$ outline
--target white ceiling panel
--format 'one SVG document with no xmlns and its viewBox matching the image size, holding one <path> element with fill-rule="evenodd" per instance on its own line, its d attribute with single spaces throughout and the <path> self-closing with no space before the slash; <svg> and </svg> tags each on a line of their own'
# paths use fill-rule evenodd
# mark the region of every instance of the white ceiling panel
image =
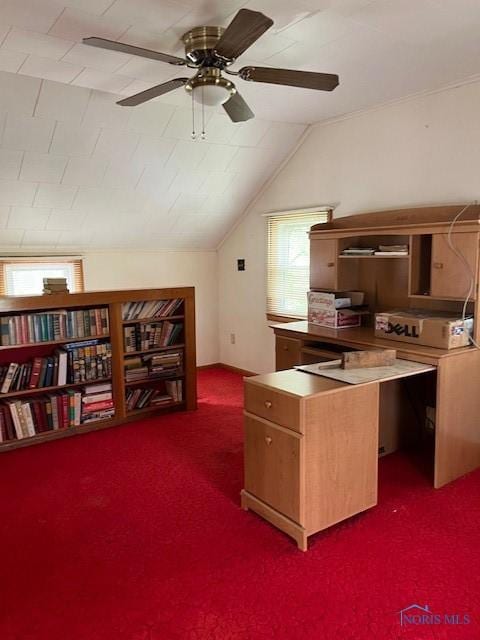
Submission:
<svg viewBox="0 0 480 640">
<path fill-rule="evenodd" d="M 114 73 L 131 59 L 131 56 L 118 52 L 100 49 L 82 44 L 75 44 L 63 57 L 63 61 L 73 64 L 101 71 Z"/>
<path fill-rule="evenodd" d="M 50 30 L 49 35 L 55 36 L 67 40 L 81 42 L 83 38 L 91 36 L 103 37 L 109 39 L 118 39 L 120 35 L 125 32 L 128 27 L 128 22 L 98 15 L 93 12 L 89 12 L 88 9 L 80 10 L 66 8 Z"/>
<path fill-rule="evenodd" d="M 78 189 L 77 187 L 59 184 L 53 184 L 39 183 L 34 202 L 34 206 L 70 209 Z"/>
<path fill-rule="evenodd" d="M 1 240 L 2 244 L 6 247 L 21 247 L 23 238 L 26 230 L 18 229 L 2 229 L 1 236 Z"/>
<path fill-rule="evenodd" d="M 67 155 L 77 157 L 88 157 L 92 154 L 101 132 L 99 128 L 92 127 L 84 125 L 75 125 L 71 123 L 61 122 L 57 122 L 50 150 L 52 154 Z"/>
<path fill-rule="evenodd" d="M 66 54 L 73 45 L 73 42 L 61 39 L 33 31 L 29 31 L 12 28 L 2 43 L 2 47 L 8 50 L 28 54 L 32 54 L 57 60 Z"/>
<path fill-rule="evenodd" d="M 309 124 L 418 92 L 441 87 L 480 73 L 480 0 L 208 0 L 0 0 L 0 227 L 4 226 L 0 243 L 8 247 L 83 248 L 214 248 L 273 172 L 296 145 Z M 180 88 L 138 108 L 119 107 L 115 101 L 175 77 L 192 76 L 195 70 L 82 45 L 83 37 L 99 36 L 182 56 L 181 34 L 195 26 L 214 24 L 226 26 L 242 5 L 272 16 L 276 24 L 231 66 L 233 71 L 249 64 L 339 73 L 341 85 L 331 93 L 248 82 L 230 76 L 256 116 L 251 122 L 233 124 L 221 107 L 204 109 L 206 139 L 201 139 L 202 108 L 195 104 L 196 139 L 192 140 L 191 97 Z"/>
<path fill-rule="evenodd" d="M 105 91 L 115 93 L 120 91 L 131 82 L 131 79 L 120 75 L 109 74 L 105 72 L 89 68 L 86 68 L 71 81 L 73 85 L 97 89 L 100 91 Z"/>
<path fill-rule="evenodd" d="M 47 223 L 50 213 L 50 209 L 46 208 L 20 207 L 12 206 L 8 223 L 8 228 L 13 228 L 29 230 L 32 229 L 44 229 Z"/>
<path fill-rule="evenodd" d="M 26 54 L 16 52 L 5 49 L 0 49 L 0 71 L 5 71 L 13 73 L 17 73 L 21 66 L 27 57 Z"/>
<path fill-rule="evenodd" d="M 83 67 L 74 65 L 61 61 L 52 60 L 51 58 L 45 58 L 29 55 L 18 71 L 18 73 L 29 76 L 41 78 L 59 82 L 70 83 L 83 72 Z"/>
<path fill-rule="evenodd" d="M 19 177 L 24 152 L 17 150 L 2 149 L 0 151 L 0 179 L 15 180 Z"/>
<path fill-rule="evenodd" d="M 25 152 L 20 175 L 20 180 L 31 181 L 39 181 L 49 183 L 59 183 L 62 179 L 68 160 L 67 156 L 58 156 L 54 154 L 29 152 Z"/>
<path fill-rule="evenodd" d="M 177 3 L 166 0 L 159 1 L 157 0 L 115 0 L 111 6 L 106 11 L 104 15 L 108 18 L 120 19 L 125 21 L 132 25 L 139 25 L 148 28 L 154 28 L 160 32 L 164 31 L 177 22 L 189 12 L 188 8 Z"/>
<path fill-rule="evenodd" d="M 45 153 L 49 151 L 52 136 L 55 126 L 55 121 L 42 118 L 37 118 L 26 116 L 17 116 L 11 113 L 8 113 L 6 120 L 2 143 L 2 146 L 7 149 L 30 151 Z"/>
<path fill-rule="evenodd" d="M 56 82 L 43 81 L 35 108 L 35 116 L 50 118 L 58 121 L 71 122 L 79 125 L 85 113 L 90 100 L 90 90 L 88 89 L 75 87 Z"/>
<path fill-rule="evenodd" d="M 98 186 L 102 183 L 108 164 L 106 160 L 95 158 L 70 158 L 67 166 L 62 178 L 62 184 L 77 186 Z"/>
<path fill-rule="evenodd" d="M 7 205 L 30 206 L 34 199 L 37 187 L 36 183 L 31 183 L 2 179 L 0 182 L 0 205 Z"/>
<path fill-rule="evenodd" d="M 0 24 L 5 25 L 11 25 L 22 29 L 26 29 L 43 33 L 47 33 L 61 14 L 64 8 L 61 2 L 46 0 L 13 0 L 2 0 L 0 7 Z"/>
<path fill-rule="evenodd" d="M 35 229 L 36 230 L 26 230 L 24 234 L 21 247 L 26 249 L 29 248 L 34 248 L 41 247 L 45 249 L 54 249 L 57 245 L 59 239 L 60 233 L 56 231 Z"/>
</svg>

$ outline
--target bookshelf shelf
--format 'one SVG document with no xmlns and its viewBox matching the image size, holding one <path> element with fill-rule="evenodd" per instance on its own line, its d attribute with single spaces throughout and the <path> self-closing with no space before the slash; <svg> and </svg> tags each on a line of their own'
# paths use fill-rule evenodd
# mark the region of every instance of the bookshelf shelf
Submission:
<svg viewBox="0 0 480 640">
<path fill-rule="evenodd" d="M 385 259 L 408 259 L 410 255 L 406 254 L 407 255 L 394 255 L 390 256 L 384 255 L 339 255 L 338 258 L 341 259 L 380 259 L 378 260 Z"/>
<path fill-rule="evenodd" d="M 81 342 L 89 340 L 93 340 L 108 339 L 110 336 L 110 334 L 104 334 L 100 335 L 90 336 L 85 337 L 73 338 L 64 338 L 60 340 L 46 341 L 41 341 L 37 342 L 20 344 L 8 345 L 0 345 L 0 352 L 7 350 L 14 349 L 33 348 L 41 346 L 45 346 L 62 345 L 72 343 Z"/>
<path fill-rule="evenodd" d="M 111 381 L 111 377 L 102 378 L 75 383 L 70 383 L 63 385 L 59 385 L 44 387 L 38 387 L 31 389 L 27 389 L 5 393 L 0 393 L 0 400 L 16 397 L 28 396 L 32 395 L 52 392 L 85 386 L 93 384 L 98 384 Z"/>
<path fill-rule="evenodd" d="M 135 409 L 127 411 L 127 416 L 134 416 L 155 413 L 162 409 L 178 408 L 184 405 L 183 400 L 178 402 L 173 402 L 157 406 L 150 406 L 144 407 L 140 409 Z"/>
<path fill-rule="evenodd" d="M 151 349 L 129 352 L 124 351 L 124 355 L 125 357 L 141 355 L 145 355 L 153 353 L 157 353 L 166 351 L 171 350 L 180 349 L 185 347 L 185 343 L 179 343 L 181 344 L 176 344 L 168 346 L 162 347 L 158 347 Z"/>
<path fill-rule="evenodd" d="M 165 321 L 176 320 L 180 320 L 186 317 L 183 315 L 174 315 L 172 316 L 154 317 L 148 318 L 129 320 L 122 320 L 122 324 L 126 325 L 135 324 L 151 324 L 160 323 Z"/>
<path fill-rule="evenodd" d="M 179 380 L 185 377 L 184 372 L 179 374 L 168 374 L 162 375 L 143 378 L 138 380 L 125 382 L 125 386 L 128 387 L 135 386 L 139 384 L 144 384 L 158 381 L 169 380 Z"/>
<path fill-rule="evenodd" d="M 111 352 L 111 365 L 106 372 L 109 376 L 81 382 L 24 389 L 0 394 L 0 452 L 111 427 L 129 422 L 141 415 L 164 414 L 171 410 L 192 410 L 196 408 L 195 300 L 193 287 L 180 287 L 168 289 L 105 291 L 74 294 L 59 294 L 54 296 L 14 297 L 5 296 L 0 299 L 0 320 L 5 317 L 47 313 L 55 315 L 59 311 L 91 311 L 100 307 L 107 309 L 108 334 L 0 346 L 0 364 L 4 372 L 14 361 L 21 368 L 37 357 L 30 350 L 41 347 L 38 358 L 45 358 L 49 361 L 59 353 L 57 347 L 73 343 L 97 340 L 102 344 L 108 341 Z M 114 415 L 90 422 L 73 425 L 73 413 L 59 413 L 58 421 L 64 420 L 63 424 L 70 422 L 70 426 L 42 432 L 46 425 L 39 415 L 40 407 L 39 403 L 52 401 L 52 411 L 55 402 L 51 398 L 64 398 L 70 389 L 78 390 L 75 399 L 86 392 L 81 388 L 103 383 L 111 383 L 110 399 L 113 395 Z M 146 324 L 165 321 L 182 321 L 182 343 L 158 348 L 126 353 L 124 349 L 124 325 Z M 125 379 L 125 358 L 176 350 L 182 350 L 183 374 L 157 376 L 127 383 Z M 171 391 L 172 401 L 162 405 L 127 410 L 126 393 L 131 386 L 156 383 L 163 384 L 170 379 L 175 388 L 174 380 L 182 380 L 176 391 Z M 157 303 L 161 301 L 178 309 L 179 314 L 163 317 L 123 320 L 122 310 L 133 303 Z M 36 431 L 36 435 L 27 435 L 26 423 L 12 425 L 14 405 L 20 407 L 17 417 L 24 418 L 31 411 L 29 433 Z M 100 358 L 104 352 L 85 346 L 85 352 L 80 354 L 80 363 L 85 357 L 85 367 L 92 361 L 88 358 Z M 99 394 L 96 408 L 92 409 L 94 415 L 108 412 L 107 399 L 100 398 L 103 390 L 89 392 Z M 69 357 L 67 367 L 73 366 Z M 74 394 L 70 391 L 68 396 L 71 400 Z M 73 401 L 68 411 L 73 411 Z M 172 400 L 179 394 L 179 400 Z M 24 324 L 28 319 L 21 318 Z M 25 382 L 20 378 L 22 387 Z M 20 402 L 12 403 L 17 398 Z"/>
</svg>

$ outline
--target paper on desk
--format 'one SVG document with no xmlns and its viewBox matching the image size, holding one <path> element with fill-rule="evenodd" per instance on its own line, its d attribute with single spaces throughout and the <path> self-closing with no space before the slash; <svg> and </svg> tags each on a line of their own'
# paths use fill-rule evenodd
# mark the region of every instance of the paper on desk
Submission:
<svg viewBox="0 0 480 640">
<path fill-rule="evenodd" d="M 400 359 L 396 359 L 395 364 L 391 366 L 351 369 L 345 370 L 340 367 L 341 360 L 334 360 L 334 361 L 295 366 L 295 369 L 350 384 L 360 384 L 385 379 L 394 379 L 413 375 L 434 370 L 435 366 Z"/>
</svg>

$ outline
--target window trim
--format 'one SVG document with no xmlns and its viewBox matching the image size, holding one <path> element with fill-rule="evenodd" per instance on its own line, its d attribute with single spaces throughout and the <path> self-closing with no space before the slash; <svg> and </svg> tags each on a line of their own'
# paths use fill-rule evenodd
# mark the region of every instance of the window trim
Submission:
<svg viewBox="0 0 480 640">
<path fill-rule="evenodd" d="M 48 264 L 57 263 L 66 264 L 64 263 L 73 264 L 73 274 L 75 285 L 75 293 L 83 293 L 85 289 L 84 282 L 83 258 L 79 256 L 0 256 L 0 296 L 5 297 L 21 297 L 7 294 L 6 289 L 6 271 L 5 267 L 8 265 L 25 264 L 35 264 L 44 263 Z M 41 293 L 37 295 L 43 295 Z"/>
<path fill-rule="evenodd" d="M 276 211 L 260 214 L 265 218 L 285 216 L 293 216 L 301 214 L 318 214 L 325 215 L 326 213 L 327 218 L 324 224 L 328 224 L 332 221 L 333 215 L 334 205 L 320 205 L 315 207 L 292 209 L 294 210 Z M 269 310 L 267 306 L 266 315 L 267 322 L 284 323 L 306 320 L 303 316 L 293 315 L 287 315 Z M 269 241 L 268 230 L 268 220 L 265 229 L 265 254 L 266 258 L 265 265 L 265 281 L 266 305 L 268 305 L 268 281 L 269 265 L 268 261 L 269 253 L 268 245 Z"/>
</svg>

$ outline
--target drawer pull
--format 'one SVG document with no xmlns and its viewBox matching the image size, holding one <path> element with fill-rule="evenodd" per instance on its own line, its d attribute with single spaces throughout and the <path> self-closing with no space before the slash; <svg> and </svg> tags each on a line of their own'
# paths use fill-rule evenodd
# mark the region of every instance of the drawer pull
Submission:
<svg viewBox="0 0 480 640">
<path fill-rule="evenodd" d="M 267 445 L 271 445 L 272 441 L 272 438 L 270 436 L 266 436 L 265 439 L 265 441 Z"/>
<path fill-rule="evenodd" d="M 443 269 L 443 263 L 439 262 L 434 262 L 433 265 L 434 268 L 439 269 Z"/>
<path fill-rule="evenodd" d="M 334 267 L 334 262 L 329 262 L 328 264 L 327 262 L 327 267 Z"/>
<path fill-rule="evenodd" d="M 284 351 L 288 351 L 289 347 L 288 349 L 288 346 L 284 346 L 283 349 Z"/>
<path fill-rule="evenodd" d="M 272 402 L 270 401 L 265 401 L 264 404 L 267 409 L 270 409 L 272 406 Z"/>
</svg>

